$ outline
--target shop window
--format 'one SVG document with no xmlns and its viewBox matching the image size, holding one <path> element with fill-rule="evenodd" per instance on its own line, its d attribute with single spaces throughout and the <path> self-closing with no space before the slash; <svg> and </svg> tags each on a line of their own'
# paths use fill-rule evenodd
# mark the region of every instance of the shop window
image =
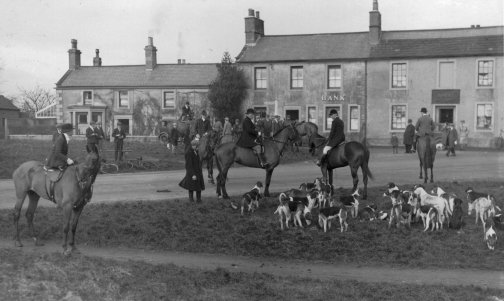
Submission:
<svg viewBox="0 0 504 301">
<path fill-rule="evenodd" d="M 493 104 L 477 104 L 476 115 L 476 129 L 479 130 L 492 130 L 493 126 Z"/>
<path fill-rule="evenodd" d="M 407 110 L 406 105 L 392 105 L 391 110 L 391 130 L 401 130 L 405 129 L 407 124 L 406 111 Z"/>
</svg>

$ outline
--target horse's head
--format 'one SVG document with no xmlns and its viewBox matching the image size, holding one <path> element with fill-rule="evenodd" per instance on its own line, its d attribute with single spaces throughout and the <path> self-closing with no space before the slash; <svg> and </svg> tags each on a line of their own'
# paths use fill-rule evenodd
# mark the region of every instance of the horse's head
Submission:
<svg viewBox="0 0 504 301">
<path fill-rule="evenodd" d="M 292 142 L 297 143 L 301 142 L 301 136 L 299 132 L 298 131 L 296 126 L 292 124 L 291 124 L 286 127 L 288 131 L 288 134 L 287 139 Z"/>
</svg>

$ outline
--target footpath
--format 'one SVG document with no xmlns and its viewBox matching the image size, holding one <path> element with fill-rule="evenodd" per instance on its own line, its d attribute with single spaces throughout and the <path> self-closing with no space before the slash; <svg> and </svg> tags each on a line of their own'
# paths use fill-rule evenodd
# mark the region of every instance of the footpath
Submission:
<svg viewBox="0 0 504 301">
<path fill-rule="evenodd" d="M 165 251 L 157 251 L 121 248 L 101 248 L 79 245 L 79 252 L 70 256 L 80 256 L 97 257 L 119 261 L 142 261 L 153 265 L 172 264 L 185 268 L 211 270 L 218 268 L 223 268 L 231 272 L 258 273 L 264 273 L 284 277 L 295 277 L 325 280 L 354 280 L 362 282 L 372 282 L 377 283 L 382 282 L 400 284 L 416 284 L 454 286 L 475 286 L 483 288 L 494 288 L 504 290 L 504 271 L 477 270 L 471 269 L 413 269 L 409 268 L 377 267 L 302 261 L 290 261 L 227 255 Z M 43 246 L 35 247 L 32 242 L 25 241 L 25 246 L 17 250 L 30 254 L 62 252 L 61 246 L 53 242 L 48 242 Z M 0 248 L 15 248 L 13 241 L 0 240 Z"/>
</svg>

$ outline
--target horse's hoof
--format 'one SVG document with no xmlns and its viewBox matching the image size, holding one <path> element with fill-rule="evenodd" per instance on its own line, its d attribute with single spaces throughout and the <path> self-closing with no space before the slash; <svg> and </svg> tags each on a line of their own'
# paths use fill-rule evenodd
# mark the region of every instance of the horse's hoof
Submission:
<svg viewBox="0 0 504 301">
<path fill-rule="evenodd" d="M 222 199 L 223 197 L 221 195 L 217 195 L 217 197 L 218 199 Z"/>
</svg>

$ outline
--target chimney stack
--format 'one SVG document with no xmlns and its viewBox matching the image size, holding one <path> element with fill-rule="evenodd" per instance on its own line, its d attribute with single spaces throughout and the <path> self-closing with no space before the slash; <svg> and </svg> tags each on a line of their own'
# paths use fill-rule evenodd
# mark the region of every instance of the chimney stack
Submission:
<svg viewBox="0 0 504 301">
<path fill-rule="evenodd" d="M 102 60 L 99 56 L 99 49 L 96 49 L 95 51 L 96 55 L 93 59 L 93 66 L 97 67 L 102 66 Z"/>
<path fill-rule="evenodd" d="M 157 63 L 157 53 L 156 55 L 157 50 L 155 46 L 153 46 L 153 39 L 152 37 L 148 37 L 148 45 L 144 47 L 145 52 L 146 64 L 146 69 L 148 70 L 152 70 L 156 67 Z"/>
<path fill-rule="evenodd" d="M 369 36 L 369 40 L 370 44 L 375 45 L 379 43 L 380 42 L 381 34 L 381 15 L 378 9 L 378 0 L 373 0 L 373 10 L 369 13 L 370 15 Z"/>
<path fill-rule="evenodd" d="M 181 63 L 181 59 L 178 59 L 177 62 L 180 66 Z"/>
<path fill-rule="evenodd" d="M 69 56 L 69 68 L 70 70 L 74 70 L 78 69 L 81 65 L 80 54 L 81 56 L 81 51 L 77 49 L 77 41 L 76 39 L 72 39 L 71 42 L 72 48 L 68 50 Z"/>
<path fill-rule="evenodd" d="M 264 21 L 260 19 L 260 15 L 259 11 L 255 12 L 253 8 L 248 10 L 248 15 L 245 19 L 245 25 L 246 45 L 254 45 L 260 37 L 264 36 Z"/>
</svg>

